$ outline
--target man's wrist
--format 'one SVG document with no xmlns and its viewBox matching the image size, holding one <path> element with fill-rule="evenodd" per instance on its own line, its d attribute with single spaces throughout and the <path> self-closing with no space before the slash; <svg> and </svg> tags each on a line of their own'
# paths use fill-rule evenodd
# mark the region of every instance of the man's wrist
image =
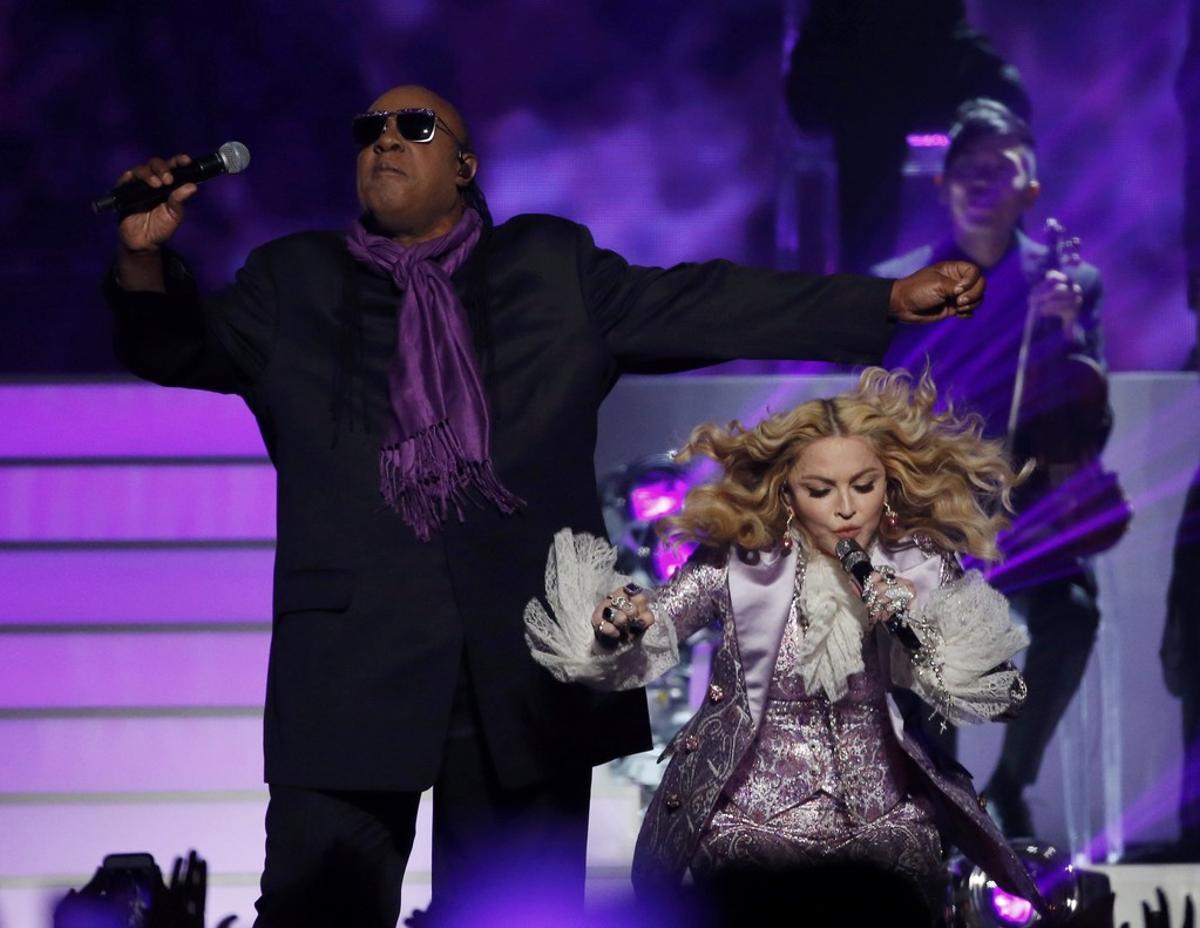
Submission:
<svg viewBox="0 0 1200 928">
<path fill-rule="evenodd" d="M 901 311 L 899 304 L 900 299 L 898 295 L 898 291 L 900 280 L 898 279 L 892 281 L 889 297 L 887 311 L 887 318 L 893 321 L 899 318 Z"/>
<path fill-rule="evenodd" d="M 143 248 L 133 248 L 122 242 L 118 242 L 117 252 L 119 258 L 126 257 L 132 259 L 154 259 L 161 255 L 161 245 L 154 245 Z"/>
<path fill-rule="evenodd" d="M 144 250 L 133 250 L 121 243 L 118 246 L 114 270 L 115 283 L 124 290 L 144 290 L 165 291 L 163 254 L 159 246 Z"/>
</svg>

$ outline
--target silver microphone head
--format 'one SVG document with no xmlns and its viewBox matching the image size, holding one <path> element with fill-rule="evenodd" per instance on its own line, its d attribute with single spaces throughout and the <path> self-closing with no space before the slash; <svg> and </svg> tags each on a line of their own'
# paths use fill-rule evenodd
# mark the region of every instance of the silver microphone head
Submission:
<svg viewBox="0 0 1200 928">
<path fill-rule="evenodd" d="M 244 170 L 250 162 L 250 153 L 248 149 L 243 143 L 235 141 L 225 142 L 218 150 L 217 154 L 227 174 L 237 174 Z"/>
<path fill-rule="evenodd" d="M 869 557 L 864 549 L 853 538 L 843 538 L 835 544 L 835 553 L 845 570 L 849 571 L 858 563 L 869 560 Z"/>
</svg>

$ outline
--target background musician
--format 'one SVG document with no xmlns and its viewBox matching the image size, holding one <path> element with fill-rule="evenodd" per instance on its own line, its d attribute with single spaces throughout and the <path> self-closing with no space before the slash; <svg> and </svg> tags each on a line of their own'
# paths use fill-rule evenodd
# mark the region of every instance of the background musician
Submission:
<svg viewBox="0 0 1200 928">
<path fill-rule="evenodd" d="M 998 101 L 980 98 L 960 106 L 938 184 L 950 224 L 946 239 L 876 266 L 873 273 L 894 277 L 905 268 L 947 258 L 972 260 L 984 268 L 989 280 L 989 302 L 970 320 L 929 332 L 897 332 L 884 364 L 919 371 L 929 358 L 935 378 L 953 402 L 966 404 L 983 415 L 985 435 L 1010 442 L 1018 456 L 1034 456 L 1040 464 L 1022 506 L 1047 493 L 1055 473 L 1099 455 L 1109 426 L 1099 319 L 1100 275 L 1095 267 L 1035 241 L 1022 229 L 1022 219 L 1040 196 L 1033 136 L 1027 123 Z M 1085 559 L 1061 551 L 1050 563 L 1037 563 L 1006 590 L 1027 622 L 1031 640 L 1024 667 L 1030 695 L 1021 715 L 1008 725 L 999 762 L 986 788 L 995 815 L 1008 836 L 1034 833 L 1023 791 L 1036 780 L 1045 749 L 1081 680 L 1095 639 L 1099 619 L 1095 578 Z M 1046 436 L 1010 436 L 1009 428 L 1020 367 L 1026 404 L 1039 405 L 1054 423 L 1052 443 L 1074 449 L 1035 447 Z M 1100 383 L 1083 387 L 1066 371 L 1081 368 Z M 1046 410 L 1044 401 L 1051 397 L 1071 405 Z M 1073 403 L 1086 393 L 1091 405 L 1081 412 Z M 1023 336 L 1029 347 L 1021 364 Z M 953 751 L 953 741 L 942 737 L 943 745 Z"/>
<path fill-rule="evenodd" d="M 858 273 L 895 252 L 901 225 L 903 168 L 908 155 L 908 134 L 945 129 L 961 102 L 982 96 L 999 100 L 1026 119 L 1030 114 L 1030 99 L 1019 73 L 969 21 L 964 0 L 811 0 L 790 57 L 785 92 L 790 115 L 803 132 L 830 132 L 836 156 L 840 270 Z"/>
</svg>

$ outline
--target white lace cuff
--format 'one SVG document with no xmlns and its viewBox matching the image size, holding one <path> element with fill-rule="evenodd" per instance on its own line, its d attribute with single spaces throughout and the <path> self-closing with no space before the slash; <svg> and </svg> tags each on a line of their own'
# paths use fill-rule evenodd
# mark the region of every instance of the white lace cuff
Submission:
<svg viewBox="0 0 1200 928">
<path fill-rule="evenodd" d="M 679 652 L 673 622 L 660 618 L 639 637 L 610 648 L 596 641 L 590 615 L 605 594 L 629 582 L 629 578 L 614 571 L 617 550 L 605 541 L 586 533 L 574 533 L 564 528 L 556 534 L 548 558 L 545 576 L 546 597 L 553 619 L 537 599 L 530 600 L 524 611 L 526 641 L 534 660 L 562 682 L 577 682 L 605 690 L 626 690 L 643 686 L 679 662 Z"/>
<path fill-rule="evenodd" d="M 1024 699 L 1025 687 L 1019 672 L 1008 663 L 1029 641 L 1026 631 L 1011 621 L 1007 599 L 988 584 L 977 570 L 970 573 L 931 592 L 923 605 L 912 616 L 911 627 L 923 645 L 914 655 L 893 647 L 891 660 L 893 681 L 914 691 L 953 724 L 976 723 L 991 720 L 1016 706 Z"/>
</svg>

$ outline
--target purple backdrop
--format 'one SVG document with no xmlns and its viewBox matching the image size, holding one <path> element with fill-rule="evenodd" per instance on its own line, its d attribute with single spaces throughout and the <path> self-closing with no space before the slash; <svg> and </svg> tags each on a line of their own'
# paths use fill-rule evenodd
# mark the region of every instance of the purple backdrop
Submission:
<svg viewBox="0 0 1200 928">
<path fill-rule="evenodd" d="M 347 117 L 394 82 L 424 81 L 459 102 L 472 123 L 483 164 L 481 178 L 499 218 L 534 209 L 564 214 L 592 225 L 598 240 L 645 264 L 718 256 L 770 264 L 781 118 L 780 79 L 784 5 L 780 0 L 550 4 L 538 0 L 338 3 L 309 0 L 210 0 L 202 6 L 60 0 L 31 4 L 0 0 L 0 142 L 5 168 L 0 187 L 0 267 L 9 309 L 7 337 L 0 341 L 0 372 L 112 370 L 105 315 L 95 288 L 109 255 L 112 222 L 89 216 L 86 205 L 126 167 L 154 153 L 207 152 L 231 137 L 246 141 L 255 159 L 246 175 L 209 186 L 195 205 L 181 243 L 210 284 L 227 279 L 253 244 L 307 226 L 344 226 L 355 211 Z M 1182 128 L 1170 87 L 1185 40 L 1185 0 L 1168 0 L 1153 11 L 1113 0 L 1077 7 L 1017 0 L 967 3 L 973 20 L 1021 71 L 1035 104 L 1034 125 L 1042 141 L 1043 214 L 1053 211 L 1084 238 L 1085 254 L 1106 273 L 1109 349 L 1114 368 L 1179 368 L 1192 338 L 1183 296 L 1180 224 Z"/>
</svg>

